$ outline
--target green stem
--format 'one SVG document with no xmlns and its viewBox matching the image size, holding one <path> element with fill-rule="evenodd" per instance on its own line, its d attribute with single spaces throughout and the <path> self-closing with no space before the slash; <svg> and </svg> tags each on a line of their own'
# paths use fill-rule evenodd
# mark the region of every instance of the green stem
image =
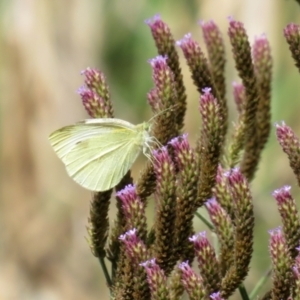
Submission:
<svg viewBox="0 0 300 300">
<path fill-rule="evenodd" d="M 104 257 L 100 257 L 98 258 L 103 272 L 108 286 L 110 288 L 112 286 L 112 282 L 107 269 L 105 262 Z"/>
<path fill-rule="evenodd" d="M 241 296 L 243 300 L 250 300 L 250 299 L 246 290 L 245 286 L 242 284 L 239 286 L 239 291 Z"/>
<path fill-rule="evenodd" d="M 214 231 L 214 227 L 210 221 L 209 221 L 199 213 L 197 212 L 195 212 L 195 215 L 206 225 L 207 225 L 210 230 Z"/>
<path fill-rule="evenodd" d="M 254 299 L 258 293 L 260 289 L 266 282 L 271 274 L 271 269 L 269 269 L 263 277 L 259 280 L 254 288 L 250 294 L 250 299 Z"/>
</svg>

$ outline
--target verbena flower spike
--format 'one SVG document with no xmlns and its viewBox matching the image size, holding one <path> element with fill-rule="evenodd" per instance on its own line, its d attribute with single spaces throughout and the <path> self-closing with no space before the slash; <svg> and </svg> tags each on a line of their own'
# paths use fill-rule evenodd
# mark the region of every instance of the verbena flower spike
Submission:
<svg viewBox="0 0 300 300">
<path fill-rule="evenodd" d="M 175 41 L 173 37 L 170 29 L 166 23 L 162 21 L 159 15 L 155 15 L 152 19 L 147 20 L 146 22 L 149 26 L 159 54 L 168 58 L 167 62 L 173 74 L 174 78 L 174 83 L 176 91 L 178 102 L 177 100 L 178 105 L 176 108 L 176 123 L 178 127 L 178 131 L 182 129 L 184 122 L 184 117 L 186 109 L 186 98 L 185 87 L 183 83 L 183 78 L 181 73 L 181 69 L 179 63 L 179 57 L 175 48 Z"/>
<path fill-rule="evenodd" d="M 202 277 L 195 273 L 195 271 L 189 266 L 188 262 L 183 262 L 177 267 L 180 269 L 181 273 L 181 280 L 184 287 L 187 292 L 188 293 L 191 300 L 204 299 L 207 294 L 203 284 L 203 282 Z"/>
<path fill-rule="evenodd" d="M 300 73 L 300 55 L 299 51 L 300 43 L 300 25 L 291 23 L 292 24 L 287 25 L 285 29 L 284 30 L 284 35 L 288 44 L 293 58 L 296 66 Z"/>
<path fill-rule="evenodd" d="M 221 284 L 221 277 L 219 272 L 220 266 L 219 268 L 219 263 L 217 259 L 216 254 L 212 246 L 209 242 L 206 236 L 206 232 L 201 232 L 193 236 L 190 239 L 194 246 L 196 259 L 197 259 L 198 265 L 205 289 L 209 295 L 215 292 L 220 290 Z"/>
<path fill-rule="evenodd" d="M 223 32 L 214 21 L 200 21 L 207 57 L 203 48 L 189 33 L 176 43 L 168 25 L 158 15 L 146 22 L 149 27 L 157 49 L 158 55 L 149 61 L 152 72 L 153 87 L 147 94 L 148 103 L 153 113 L 149 134 L 154 144 L 150 154 L 151 159 L 142 170 L 135 185 L 129 171 L 117 186 L 112 185 L 108 191 L 93 193 L 88 228 L 88 241 L 92 252 L 100 261 L 112 299 L 137 300 L 180 300 L 185 292 L 189 299 L 218 300 L 229 299 L 238 289 L 242 300 L 257 299 L 300 299 L 300 221 L 296 198 L 292 198 L 290 186 L 285 186 L 273 192 L 281 219 L 282 226 L 270 232 L 269 249 L 271 261 L 267 274 L 272 274 L 270 289 L 263 296 L 259 292 L 259 285 L 249 294 L 243 282 L 249 273 L 251 258 L 253 254 L 254 226 L 254 206 L 257 199 L 253 199 L 249 184 L 254 178 L 264 148 L 270 133 L 272 64 L 271 47 L 265 35 L 258 36 L 251 45 L 243 23 L 229 17 L 228 34 L 236 69 L 241 81 L 234 81 L 232 92 L 226 94 L 225 64 L 226 60 Z M 88 68 L 83 71 L 84 85 L 78 90 L 83 106 L 91 118 L 102 119 L 114 117 L 112 103 L 106 78 L 100 70 Z M 185 89 L 177 49 L 182 51 L 198 95 L 199 106 L 199 117 L 201 125 L 194 145 L 188 141 L 188 136 L 184 131 L 184 120 L 187 102 Z M 300 142 L 295 132 L 283 122 L 275 125 L 277 139 L 283 151 L 288 157 L 291 168 L 300 186 Z M 284 30 L 284 35 L 296 66 L 300 71 L 300 25 L 290 24 Z M 115 192 L 117 212 L 111 229 L 108 214 L 113 189 Z M 194 221 L 196 215 L 208 226 L 207 232 L 195 233 Z M 232 126 L 228 119 L 228 105 L 235 103 L 237 118 Z M 148 203 L 155 211 L 152 215 L 153 222 L 149 221 L 146 212 Z M 203 208 L 207 211 L 210 221 L 202 215 Z M 106 263 L 111 264 L 111 273 L 107 269 Z M 258 282 L 266 281 L 267 276 Z M 210 243 L 213 236 L 215 243 Z"/>
<path fill-rule="evenodd" d="M 155 259 L 151 259 L 140 264 L 145 270 L 147 274 L 147 279 L 151 292 L 151 299 L 162 299 L 171 300 L 167 283 L 167 278 L 164 273 L 164 271 L 160 268 Z"/>
<path fill-rule="evenodd" d="M 272 299 L 286 299 L 290 296 L 292 279 L 292 261 L 286 241 L 282 232 L 280 228 L 270 231 L 270 242 L 269 246 L 272 263 L 273 271 L 273 278 Z"/>
</svg>

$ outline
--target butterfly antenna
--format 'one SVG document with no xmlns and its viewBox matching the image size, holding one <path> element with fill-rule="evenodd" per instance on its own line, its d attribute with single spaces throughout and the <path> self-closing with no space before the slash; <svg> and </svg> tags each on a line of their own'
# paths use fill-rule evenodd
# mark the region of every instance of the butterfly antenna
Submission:
<svg viewBox="0 0 300 300">
<path fill-rule="evenodd" d="M 178 104 L 179 103 L 175 104 L 159 112 L 150 118 L 149 123 L 151 123 L 154 119 L 168 111 L 173 110 L 176 106 L 180 105 Z"/>
</svg>

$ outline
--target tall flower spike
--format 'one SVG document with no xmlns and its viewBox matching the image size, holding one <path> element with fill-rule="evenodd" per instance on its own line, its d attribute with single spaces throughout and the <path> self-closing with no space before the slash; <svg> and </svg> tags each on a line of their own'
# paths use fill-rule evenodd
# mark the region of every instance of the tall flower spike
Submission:
<svg viewBox="0 0 300 300">
<path fill-rule="evenodd" d="M 106 79 L 103 73 L 96 69 L 88 68 L 81 72 L 85 77 L 85 83 L 86 87 L 83 87 L 78 91 L 82 99 L 85 108 L 91 117 L 96 118 L 102 118 L 113 117 L 113 110 L 112 105 L 110 99 L 110 95 L 108 86 L 106 82 Z"/>
<path fill-rule="evenodd" d="M 160 267 L 164 270 L 165 274 L 167 275 L 172 271 L 177 259 L 177 247 L 175 235 L 176 202 L 176 178 L 175 167 L 173 163 L 166 147 L 162 147 L 162 148 L 154 152 L 154 168 L 156 175 L 156 190 L 155 194 L 156 202 L 156 208 L 155 235 L 154 254 Z"/>
<path fill-rule="evenodd" d="M 155 118 L 155 121 L 153 125 L 152 133 L 163 145 L 167 143 L 170 139 L 178 135 L 177 125 L 175 117 L 176 109 L 176 102 L 177 96 L 175 87 L 174 76 L 170 68 L 167 63 L 168 57 L 158 56 L 156 58 L 149 60 L 153 70 L 153 80 L 155 84 L 155 97 L 158 102 L 154 104 L 152 108 L 157 106 L 159 110 L 154 113 L 164 112 Z"/>
<path fill-rule="evenodd" d="M 180 67 L 179 62 L 179 57 L 177 52 L 175 48 L 175 42 L 170 30 L 167 24 L 162 21 L 159 15 L 155 15 L 152 19 L 146 21 L 150 28 L 157 48 L 160 55 L 169 57 L 167 63 L 171 70 L 174 75 L 174 82 L 176 90 L 177 97 L 176 108 L 176 124 L 179 132 L 183 128 L 184 117 L 186 110 L 186 97 L 185 88 L 183 82 L 183 78 Z"/>
<path fill-rule="evenodd" d="M 158 103 L 157 103 L 159 111 L 165 109 L 175 104 L 176 96 L 176 91 L 174 87 L 174 81 L 173 74 L 170 68 L 167 63 L 168 57 L 159 55 L 159 56 L 149 60 L 151 66 L 153 71 L 152 78 L 156 88 Z M 153 107 L 152 107 L 155 113 L 159 112 Z"/>
<path fill-rule="evenodd" d="M 193 243 L 195 251 L 196 258 L 198 262 L 198 265 L 205 289 L 209 295 L 220 290 L 221 284 L 220 270 L 219 263 L 217 260 L 216 254 L 213 248 L 209 242 L 206 236 L 206 232 L 201 232 L 188 239 Z"/>
<path fill-rule="evenodd" d="M 124 251 L 122 248 L 121 257 L 124 253 L 124 256 L 127 258 L 123 260 L 123 263 L 122 268 L 117 268 L 117 273 L 114 277 L 113 275 L 114 281 L 114 283 L 111 289 L 111 294 L 114 295 L 114 299 L 122 299 L 127 300 L 132 299 L 132 296 L 135 292 L 135 282 L 134 278 L 135 278 L 137 269 L 135 265 L 132 262 L 130 258 L 126 256 Z M 148 296 L 150 293 L 149 291 Z"/>
<path fill-rule="evenodd" d="M 153 80 L 155 84 L 155 89 L 152 89 L 148 95 L 148 101 L 154 111 L 160 113 L 157 117 L 154 116 L 155 120 L 151 129 L 152 133 L 151 133 L 163 146 L 172 138 L 178 135 L 179 128 L 176 122 L 177 105 L 177 95 L 175 87 L 174 75 L 167 63 L 168 57 L 160 55 L 150 61 L 153 71 Z M 153 171 L 153 165 L 149 162 L 143 171 L 137 183 L 137 192 L 143 201 L 148 196 L 153 193 L 155 186 L 155 175 Z"/>
<path fill-rule="evenodd" d="M 237 168 L 227 172 L 228 181 L 232 193 L 232 197 L 234 204 L 235 217 L 234 221 L 235 225 L 235 248 L 234 252 L 235 256 L 234 262 L 235 262 L 226 274 L 222 281 L 222 287 L 221 289 L 222 297 L 226 298 L 230 296 L 234 291 L 243 281 L 247 275 L 249 270 L 249 266 L 253 250 L 253 240 L 254 218 L 252 199 L 248 183 L 246 179 L 238 168 Z"/>
<path fill-rule="evenodd" d="M 225 63 L 226 63 L 224 42 L 220 30 L 213 20 L 211 20 L 206 22 L 204 21 L 199 22 L 202 29 L 204 40 L 208 51 L 209 61 L 210 61 L 212 74 L 218 91 L 221 98 L 225 99 L 226 90 L 225 75 Z"/>
<path fill-rule="evenodd" d="M 258 107 L 259 96 L 255 74 L 251 56 L 251 50 L 246 32 L 242 23 L 229 18 L 229 26 L 228 33 L 232 47 L 233 56 L 234 56 L 236 68 L 245 88 L 246 97 L 245 106 L 244 125 L 245 123 L 245 150 L 241 165 L 242 172 L 250 181 L 253 177 L 257 166 L 257 162 L 256 160 L 258 153 L 256 146 L 257 139 L 256 124 L 256 115 Z"/>
<path fill-rule="evenodd" d="M 181 280 L 181 272 L 177 265 L 171 273 L 169 277 L 169 291 L 171 300 L 174 300 L 181 299 L 181 297 L 184 292 L 184 287 Z"/>
<path fill-rule="evenodd" d="M 187 292 L 191 300 L 205 299 L 206 293 L 201 276 L 200 276 L 194 272 L 187 262 L 182 262 L 178 267 L 181 271 L 181 280 L 185 289 Z"/>
<path fill-rule="evenodd" d="M 288 44 L 289 44 L 289 48 L 292 54 L 292 56 L 299 71 L 300 73 L 300 55 L 299 51 L 300 45 L 300 25 L 291 23 L 292 24 L 287 25 L 285 29 L 284 30 L 284 35 L 286 39 Z"/>
<path fill-rule="evenodd" d="M 297 179 L 299 187 L 300 185 L 300 142 L 298 138 L 295 134 L 292 129 L 283 122 L 281 124 L 276 124 L 276 130 L 277 138 L 283 150 L 288 156 L 290 165 Z"/>
<path fill-rule="evenodd" d="M 219 256 L 219 260 L 221 271 L 223 277 L 227 271 L 231 266 L 234 262 L 234 227 L 231 220 L 229 216 L 226 212 L 214 198 L 212 198 L 205 204 L 218 237 L 219 242 L 220 246 Z"/>
<path fill-rule="evenodd" d="M 213 95 L 210 88 L 203 89 L 203 94 L 200 98 L 200 111 L 202 118 L 202 126 L 200 139 L 197 146 L 197 152 L 200 159 L 198 163 L 199 177 L 198 186 L 198 194 L 196 207 L 200 207 L 208 199 L 212 197 L 212 188 L 214 187 L 216 178 L 218 165 L 224 139 L 222 126 L 223 120 L 220 108 L 216 98 Z"/>
<path fill-rule="evenodd" d="M 162 299 L 168 300 L 171 299 L 169 293 L 169 289 L 167 283 L 167 278 L 164 273 L 164 272 L 159 266 L 156 262 L 155 259 L 151 259 L 140 264 L 146 271 L 147 275 L 147 279 L 151 292 L 151 299 L 157 300 Z"/>
<path fill-rule="evenodd" d="M 228 183 L 227 177 L 225 172 L 220 164 L 219 163 L 218 167 L 215 186 L 213 190 L 213 194 L 217 201 L 230 217 L 233 222 L 234 220 L 234 213 L 233 206 L 230 189 Z"/>
<path fill-rule="evenodd" d="M 270 231 L 270 242 L 269 246 L 271 257 L 273 269 L 273 280 L 272 295 L 272 299 L 287 299 L 290 294 L 292 279 L 292 261 L 286 241 L 280 228 Z"/>
<path fill-rule="evenodd" d="M 135 299 L 150 299 L 150 293 L 148 285 L 146 283 L 146 275 L 143 269 L 139 265 L 141 261 L 148 259 L 149 255 L 148 251 L 144 243 L 137 235 L 137 229 L 131 229 L 124 234 L 120 236 L 120 240 L 124 243 L 126 255 L 129 260 L 125 260 L 126 263 L 131 260 L 131 265 L 128 266 L 128 268 L 132 274 L 132 278 L 131 280 L 134 282 L 133 289 L 133 293 Z M 125 277 L 131 274 L 123 273 Z M 134 280 L 133 278 L 139 278 L 139 281 Z"/>
<path fill-rule="evenodd" d="M 295 258 L 298 253 L 296 247 L 299 246 L 300 236 L 300 223 L 299 216 L 295 200 L 293 198 L 290 192 L 290 186 L 285 186 L 281 188 L 274 191 L 273 194 L 274 198 L 276 199 L 283 226 L 283 230 L 287 245 L 289 249 L 291 257 Z"/>
<path fill-rule="evenodd" d="M 197 197 L 198 179 L 198 172 L 195 157 L 195 153 L 188 143 L 187 134 L 181 136 L 173 139 L 168 143 L 171 145 L 174 152 L 175 159 L 178 169 L 177 207 L 176 222 L 176 235 L 179 241 L 178 250 L 181 260 L 189 259 L 191 262 L 194 256 L 194 251 L 191 244 L 188 241 L 188 237 L 193 234 L 193 221 L 195 210 L 195 198 Z"/>
<path fill-rule="evenodd" d="M 144 243 L 137 235 L 137 231 L 136 229 L 133 229 L 129 230 L 118 238 L 124 243 L 126 250 L 126 252 L 133 262 L 138 265 L 140 262 L 146 260 L 148 257 L 148 252 Z"/>
<path fill-rule="evenodd" d="M 206 46 L 210 64 L 210 67 L 213 79 L 220 98 L 220 105 L 222 108 L 224 119 L 227 123 L 228 111 L 225 95 L 226 95 L 225 70 L 225 61 L 226 63 L 225 54 L 225 48 L 222 36 L 220 30 L 214 22 L 211 20 L 206 22 L 202 20 L 200 23 L 202 30 Z M 224 128 L 225 133 L 228 128 Z M 225 124 L 224 127 L 228 127 Z"/>
<path fill-rule="evenodd" d="M 192 74 L 192 78 L 199 92 L 202 93 L 202 90 L 206 87 L 212 87 L 212 92 L 216 97 L 217 93 L 214 87 L 213 81 L 211 73 L 209 69 L 208 63 L 206 58 L 198 43 L 194 39 L 193 41 L 192 37 L 190 33 L 184 36 L 184 38 L 176 42 L 176 43 L 182 50 L 188 65 Z"/>
<path fill-rule="evenodd" d="M 99 258 L 104 258 L 106 254 L 104 248 L 107 240 L 109 227 L 108 212 L 112 190 L 107 191 L 99 193 L 93 193 L 93 199 L 91 203 L 90 212 L 90 216 L 88 221 L 88 225 L 89 243 L 91 250 L 94 255 Z"/>
<path fill-rule="evenodd" d="M 257 115 L 258 143 L 257 147 L 263 149 L 268 139 L 270 133 L 271 125 L 271 114 L 270 110 L 271 102 L 271 92 L 272 70 L 272 62 L 271 51 L 269 43 L 265 35 L 264 34 L 255 39 L 253 46 L 253 58 L 255 74 L 257 79 L 259 92 L 260 95 L 258 104 Z M 257 159 L 258 161 L 260 157 L 258 154 Z"/>
<path fill-rule="evenodd" d="M 145 208 L 144 204 L 139 197 L 136 192 L 135 185 L 128 185 L 122 190 L 117 192 L 117 196 L 122 202 L 123 209 L 125 217 L 127 229 L 136 228 L 139 236 L 142 240 L 146 240 L 147 236 L 147 222 L 145 212 Z"/>
</svg>

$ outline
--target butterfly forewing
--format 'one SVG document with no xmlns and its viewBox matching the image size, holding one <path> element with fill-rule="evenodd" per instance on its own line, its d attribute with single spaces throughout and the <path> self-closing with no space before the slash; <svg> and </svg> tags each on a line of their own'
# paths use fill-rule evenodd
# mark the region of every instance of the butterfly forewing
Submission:
<svg viewBox="0 0 300 300">
<path fill-rule="evenodd" d="M 61 159 L 79 142 L 101 135 L 109 134 L 112 130 L 117 129 L 123 129 L 134 130 L 135 125 L 123 120 L 117 119 L 108 118 L 106 119 L 90 119 L 79 122 L 74 125 L 66 126 L 52 133 L 49 138 L 52 146 L 57 154 Z"/>
</svg>

